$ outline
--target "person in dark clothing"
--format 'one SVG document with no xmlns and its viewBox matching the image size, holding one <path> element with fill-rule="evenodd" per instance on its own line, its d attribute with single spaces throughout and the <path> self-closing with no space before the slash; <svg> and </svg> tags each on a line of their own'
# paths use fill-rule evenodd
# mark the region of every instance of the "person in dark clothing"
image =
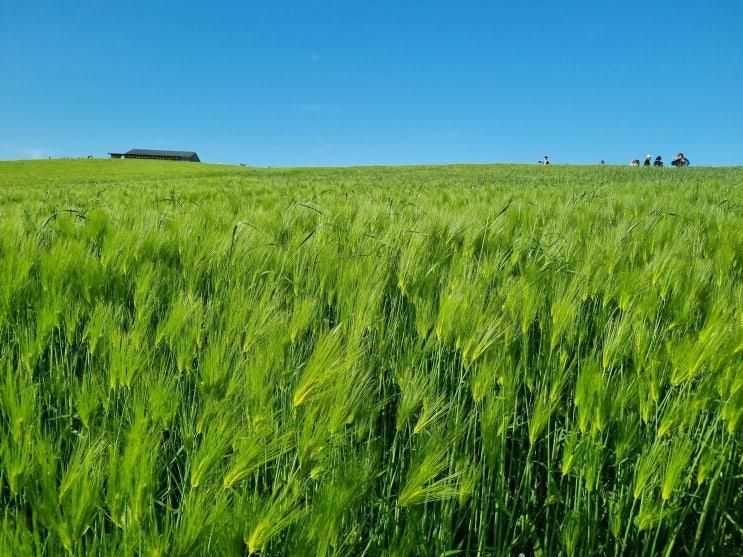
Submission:
<svg viewBox="0 0 743 557">
<path fill-rule="evenodd" d="M 671 162 L 672 166 L 679 167 L 685 167 L 690 165 L 690 161 L 685 157 L 683 153 L 678 153 L 678 154 Z"/>
<path fill-rule="evenodd" d="M 651 166 L 651 158 L 652 158 L 650 154 L 649 154 L 647 155 L 646 156 L 643 165 L 643 166 L 647 167 Z"/>
<path fill-rule="evenodd" d="M 663 167 L 664 165 L 664 164 L 660 155 L 658 156 L 657 156 L 653 164 L 654 167 Z"/>
</svg>

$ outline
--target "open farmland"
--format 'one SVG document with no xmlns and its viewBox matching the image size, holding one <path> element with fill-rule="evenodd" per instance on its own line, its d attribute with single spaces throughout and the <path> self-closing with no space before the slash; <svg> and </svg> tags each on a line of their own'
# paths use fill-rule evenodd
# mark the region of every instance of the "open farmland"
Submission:
<svg viewBox="0 0 743 557">
<path fill-rule="evenodd" d="M 480 166 L 326 169 L 264 169 L 138 161 L 42 161 L 0 164 L 0 547 L 12 555 L 416 555 L 737 555 L 743 549 L 743 169 Z"/>
</svg>

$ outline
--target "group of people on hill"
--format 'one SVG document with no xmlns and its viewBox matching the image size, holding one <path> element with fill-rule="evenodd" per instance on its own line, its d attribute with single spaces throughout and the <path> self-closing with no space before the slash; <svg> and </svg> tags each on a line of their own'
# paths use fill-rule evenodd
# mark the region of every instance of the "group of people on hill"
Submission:
<svg viewBox="0 0 743 557">
<path fill-rule="evenodd" d="M 652 155 L 648 154 L 641 166 L 648 167 L 652 166 L 657 167 L 663 167 L 664 164 L 660 155 L 656 156 L 655 161 L 652 160 Z M 690 165 L 690 162 L 683 153 L 678 153 L 677 156 L 672 159 L 671 165 L 677 167 L 685 167 Z M 630 165 L 634 167 L 639 167 L 641 164 L 639 159 L 632 159 Z"/>
<path fill-rule="evenodd" d="M 662 167 L 664 166 L 664 161 L 663 163 L 662 158 L 659 154 L 655 159 L 656 160 L 652 161 L 652 157 L 649 153 L 645 158 L 644 163 L 643 161 L 642 166 L 649 167 L 649 166 Z M 638 159 L 632 159 L 629 166 L 637 167 L 641 166 L 641 161 Z"/>
<path fill-rule="evenodd" d="M 647 154 L 643 163 L 638 159 L 632 159 L 630 163 L 631 167 L 637 167 L 641 166 L 650 167 L 650 166 L 657 167 L 663 167 L 664 163 L 660 155 L 656 156 L 654 161 L 651 154 Z M 672 160 L 671 165 L 677 167 L 686 167 L 690 165 L 690 161 L 684 154 L 680 152 Z M 549 157 L 545 155 L 542 160 L 538 161 L 538 164 L 543 165 L 549 165 L 550 163 Z M 599 165 L 603 166 L 606 164 L 604 160 L 601 160 Z"/>
</svg>

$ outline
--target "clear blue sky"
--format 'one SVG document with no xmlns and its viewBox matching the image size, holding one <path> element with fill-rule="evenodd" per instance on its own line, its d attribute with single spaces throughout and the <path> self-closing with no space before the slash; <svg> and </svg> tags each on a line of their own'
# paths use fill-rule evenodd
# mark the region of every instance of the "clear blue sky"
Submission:
<svg viewBox="0 0 743 557">
<path fill-rule="evenodd" d="M 669 157 L 681 150 L 697 165 L 743 165 L 743 4 L 740 0 L 614 1 L 374 1 L 340 0 L 199 2 L 63 0 L 0 0 L 0 159 L 95 155 L 134 147 L 196 150 L 204 161 L 243 162 L 258 166 L 379 164 L 463 162 L 535 162 L 546 153 L 557 163 L 625 162 L 648 153 Z"/>
</svg>

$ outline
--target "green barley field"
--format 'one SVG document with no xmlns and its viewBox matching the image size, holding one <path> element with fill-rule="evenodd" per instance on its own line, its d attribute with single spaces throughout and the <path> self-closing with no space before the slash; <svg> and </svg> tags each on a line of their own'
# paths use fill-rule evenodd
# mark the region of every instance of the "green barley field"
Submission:
<svg viewBox="0 0 743 557">
<path fill-rule="evenodd" d="M 477 165 L 324 169 L 262 169 L 172 162 L 74 161 L 0 162 L 0 549 L 3 555 L 142 555 L 442 556 L 741 555 L 743 545 L 743 169 L 698 169 Z"/>
</svg>

